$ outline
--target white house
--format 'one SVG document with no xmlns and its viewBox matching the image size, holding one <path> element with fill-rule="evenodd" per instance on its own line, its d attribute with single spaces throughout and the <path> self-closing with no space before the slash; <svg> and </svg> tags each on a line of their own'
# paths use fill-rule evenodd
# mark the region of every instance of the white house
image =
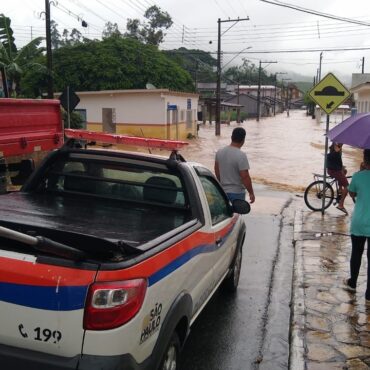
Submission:
<svg viewBox="0 0 370 370">
<path fill-rule="evenodd" d="M 353 100 L 354 98 L 356 108 L 358 113 L 370 112 L 370 74 L 366 73 L 362 74 L 357 73 L 352 75 L 352 86 L 350 90 L 353 94 Z"/>
<path fill-rule="evenodd" d="M 75 93 L 79 96 L 80 101 L 76 108 L 86 119 L 86 129 L 93 131 L 101 131 L 110 133 L 125 134 L 136 136 L 178 140 L 184 139 L 190 135 L 197 135 L 197 118 L 198 94 L 171 91 L 167 89 L 144 89 L 142 90 L 115 90 L 80 92 Z"/>
</svg>

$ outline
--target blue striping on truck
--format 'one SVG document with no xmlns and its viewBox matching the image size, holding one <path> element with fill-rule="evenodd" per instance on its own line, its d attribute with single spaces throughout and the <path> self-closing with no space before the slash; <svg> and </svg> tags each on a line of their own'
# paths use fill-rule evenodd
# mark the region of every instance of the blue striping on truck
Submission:
<svg viewBox="0 0 370 370">
<path fill-rule="evenodd" d="M 61 287 L 51 286 L 35 286 L 0 282 L 0 301 L 6 302 L 23 306 L 47 310 L 58 311 L 68 311 L 81 309 L 84 307 L 88 286 L 65 286 Z"/>
</svg>

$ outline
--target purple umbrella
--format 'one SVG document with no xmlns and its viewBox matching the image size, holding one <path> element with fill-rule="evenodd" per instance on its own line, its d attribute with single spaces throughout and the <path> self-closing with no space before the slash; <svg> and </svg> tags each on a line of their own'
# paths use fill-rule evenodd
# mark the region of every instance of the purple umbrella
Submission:
<svg viewBox="0 0 370 370">
<path fill-rule="evenodd" d="M 327 136 L 331 141 L 345 144 L 364 149 L 370 149 L 370 113 L 360 113 L 362 114 L 357 114 L 344 120 L 344 121 L 332 129 L 328 131 Z"/>
</svg>

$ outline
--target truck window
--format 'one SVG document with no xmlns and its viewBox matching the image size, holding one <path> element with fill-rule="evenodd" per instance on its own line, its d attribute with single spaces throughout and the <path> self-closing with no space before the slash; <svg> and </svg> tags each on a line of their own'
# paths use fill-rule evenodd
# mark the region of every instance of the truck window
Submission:
<svg viewBox="0 0 370 370">
<path fill-rule="evenodd" d="M 178 174 L 169 172 L 155 167 L 135 165 L 126 163 L 114 163 L 73 159 L 61 161 L 56 163 L 51 167 L 43 181 L 43 187 L 38 191 L 63 193 L 70 194 L 75 193 L 84 194 L 123 200 L 137 201 L 180 208 L 187 208 L 187 203 L 182 182 Z"/>
<path fill-rule="evenodd" d="M 232 216 L 231 208 L 228 201 L 225 197 L 222 191 L 219 186 L 212 178 L 204 176 L 200 176 L 200 178 L 207 200 L 211 215 L 212 223 L 213 225 L 218 223 Z"/>
</svg>

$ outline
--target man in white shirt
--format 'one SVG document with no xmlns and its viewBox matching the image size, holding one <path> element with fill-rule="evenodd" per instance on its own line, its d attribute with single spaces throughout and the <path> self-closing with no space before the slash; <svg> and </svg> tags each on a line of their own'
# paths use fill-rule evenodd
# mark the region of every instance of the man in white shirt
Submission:
<svg viewBox="0 0 370 370">
<path fill-rule="evenodd" d="M 242 127 L 238 127 L 233 130 L 231 138 L 231 144 L 217 151 L 216 156 L 214 169 L 217 178 L 220 182 L 228 196 L 231 202 L 235 199 L 245 199 L 245 188 L 249 194 L 250 203 L 254 203 L 255 199 L 252 183 L 249 173 L 249 163 L 246 154 L 241 149 L 245 141 L 246 131 Z"/>
</svg>

